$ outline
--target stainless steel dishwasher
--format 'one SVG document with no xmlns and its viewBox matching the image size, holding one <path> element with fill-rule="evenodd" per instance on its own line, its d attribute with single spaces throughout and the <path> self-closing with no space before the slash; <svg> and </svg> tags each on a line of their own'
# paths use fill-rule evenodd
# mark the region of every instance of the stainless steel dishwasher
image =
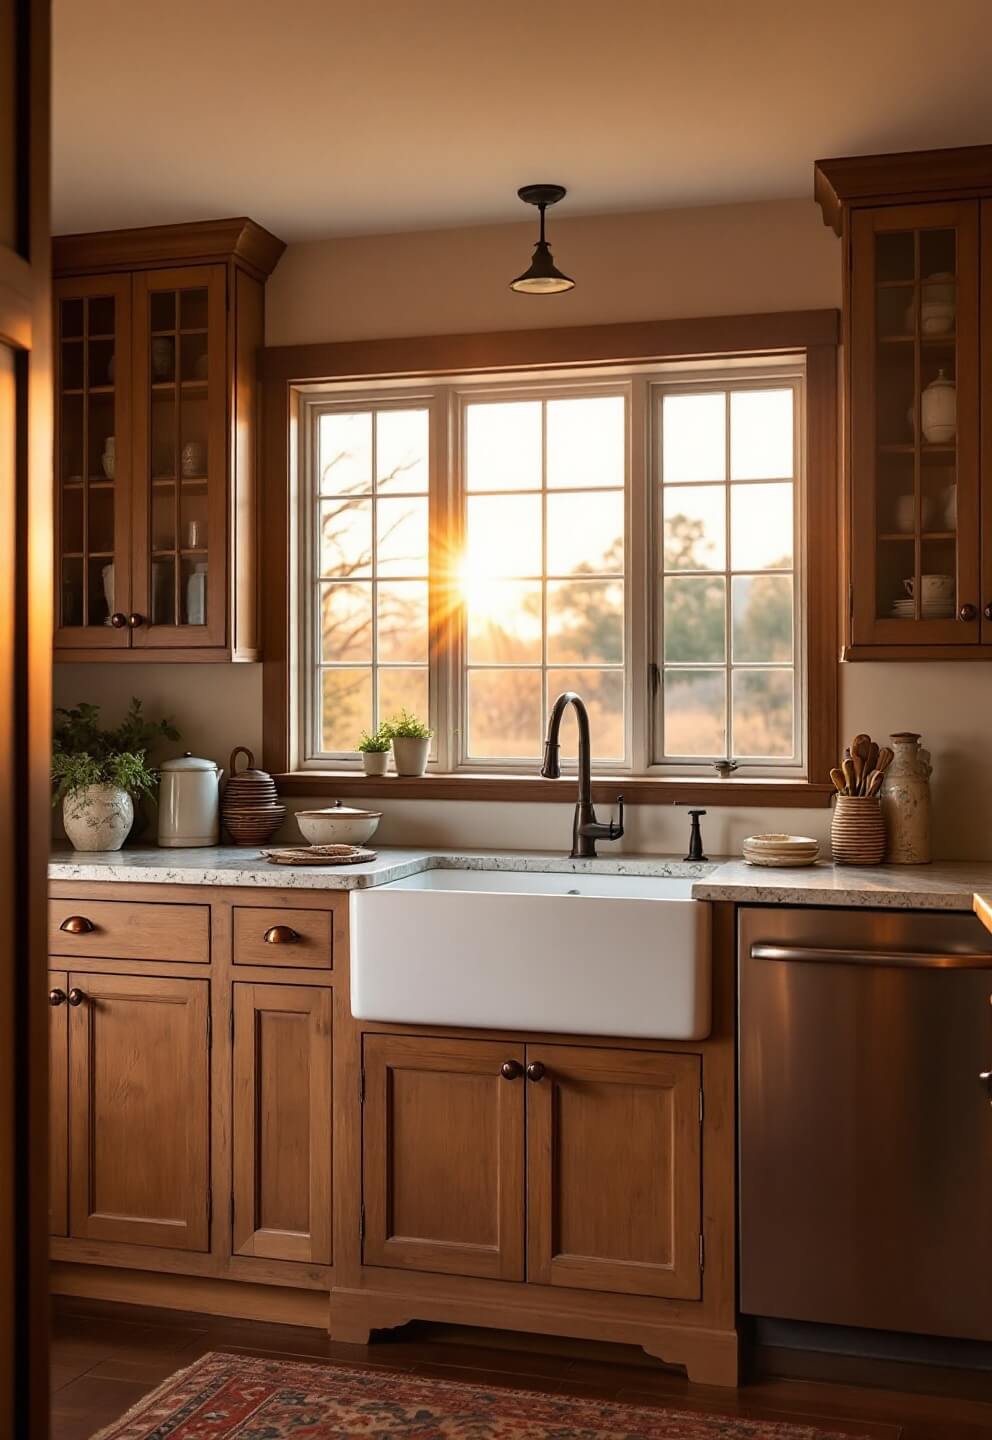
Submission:
<svg viewBox="0 0 992 1440">
<path fill-rule="evenodd" d="M 740 1301 L 743 1314 L 938 1336 L 992 1340 L 992 1080 L 992 938 L 974 917 L 965 914 L 754 907 L 739 912 Z"/>
</svg>

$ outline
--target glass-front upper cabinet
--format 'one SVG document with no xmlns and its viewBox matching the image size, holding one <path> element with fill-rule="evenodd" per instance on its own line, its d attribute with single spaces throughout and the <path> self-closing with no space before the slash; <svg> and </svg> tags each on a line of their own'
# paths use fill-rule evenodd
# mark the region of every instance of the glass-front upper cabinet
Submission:
<svg viewBox="0 0 992 1440">
<path fill-rule="evenodd" d="M 978 644 L 981 638 L 979 487 L 979 205 L 963 202 L 859 209 L 851 217 L 849 344 L 850 387 L 849 548 L 851 584 L 850 636 L 854 646 L 953 647 Z"/>
<path fill-rule="evenodd" d="M 133 582 L 135 620 L 132 644 L 137 647 L 193 647 L 223 644 L 225 628 L 225 553 L 227 476 L 226 329 L 225 270 L 219 265 L 144 272 L 134 276 L 135 488 Z"/>
<path fill-rule="evenodd" d="M 105 276 L 59 281 L 55 287 L 55 525 L 56 529 L 55 598 L 56 645 L 66 650 L 126 648 L 129 642 L 130 587 L 129 576 L 129 506 L 131 473 L 130 380 L 130 282 L 127 277 Z"/>
</svg>

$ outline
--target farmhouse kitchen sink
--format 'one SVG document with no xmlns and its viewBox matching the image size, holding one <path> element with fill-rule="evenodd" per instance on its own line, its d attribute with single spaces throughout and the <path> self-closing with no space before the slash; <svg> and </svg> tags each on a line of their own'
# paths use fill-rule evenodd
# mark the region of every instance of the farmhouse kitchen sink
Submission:
<svg viewBox="0 0 992 1440">
<path fill-rule="evenodd" d="M 438 869 L 352 894 L 351 1004 L 355 1018 L 385 1022 L 683 1040 L 703 1039 L 711 1027 L 710 906 L 690 899 L 692 878 L 453 869 Z"/>
</svg>

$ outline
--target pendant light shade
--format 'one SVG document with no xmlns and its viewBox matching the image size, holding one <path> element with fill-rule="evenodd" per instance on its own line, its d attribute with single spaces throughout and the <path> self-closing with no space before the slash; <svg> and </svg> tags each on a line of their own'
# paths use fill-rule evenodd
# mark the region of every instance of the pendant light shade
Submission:
<svg viewBox="0 0 992 1440">
<path fill-rule="evenodd" d="M 540 214 L 540 236 L 533 253 L 531 264 L 526 271 L 511 282 L 510 288 L 520 293 L 545 295 L 563 292 L 574 288 L 575 282 L 556 266 L 549 246 L 545 238 L 545 209 L 563 198 L 566 193 L 565 187 L 551 184 L 527 185 L 518 190 L 518 197 L 525 202 L 538 207 Z"/>
</svg>

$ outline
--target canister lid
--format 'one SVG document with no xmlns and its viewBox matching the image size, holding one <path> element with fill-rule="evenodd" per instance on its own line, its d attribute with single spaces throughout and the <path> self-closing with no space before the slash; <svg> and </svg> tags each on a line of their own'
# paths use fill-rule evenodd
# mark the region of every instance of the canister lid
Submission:
<svg viewBox="0 0 992 1440">
<path fill-rule="evenodd" d="M 163 762 L 158 768 L 162 771 L 211 771 L 216 772 L 218 768 L 214 761 L 194 756 L 189 751 L 182 756 Z"/>
</svg>

